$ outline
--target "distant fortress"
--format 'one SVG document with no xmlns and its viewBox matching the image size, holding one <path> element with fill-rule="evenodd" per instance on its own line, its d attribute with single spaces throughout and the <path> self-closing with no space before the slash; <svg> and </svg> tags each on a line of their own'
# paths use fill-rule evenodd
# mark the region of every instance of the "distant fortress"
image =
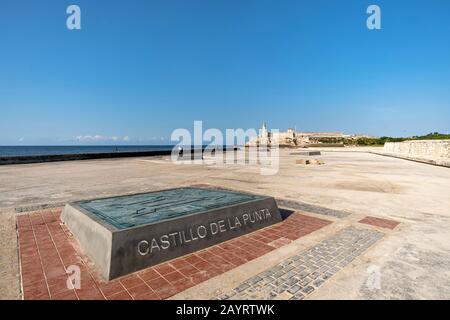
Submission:
<svg viewBox="0 0 450 320">
<path fill-rule="evenodd" d="M 327 144 L 343 144 L 335 142 L 340 141 L 346 139 L 357 139 L 363 137 L 369 137 L 362 135 L 348 135 L 341 132 L 296 132 L 294 129 L 290 128 L 285 132 L 270 132 L 267 128 L 266 122 L 264 122 L 258 136 L 250 140 L 246 145 L 249 146 L 254 146 L 265 145 L 269 146 L 273 144 L 277 144 L 281 147 L 305 147 L 317 144 L 326 144 L 324 141 L 330 142 Z"/>
</svg>

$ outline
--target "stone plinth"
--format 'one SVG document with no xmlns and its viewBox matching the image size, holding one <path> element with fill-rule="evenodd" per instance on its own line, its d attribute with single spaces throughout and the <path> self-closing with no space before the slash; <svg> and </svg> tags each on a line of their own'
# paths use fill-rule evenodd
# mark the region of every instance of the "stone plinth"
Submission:
<svg viewBox="0 0 450 320">
<path fill-rule="evenodd" d="M 179 188 L 155 192 L 84 201 L 67 204 L 62 215 L 62 220 L 78 240 L 83 250 L 94 262 L 104 278 L 111 279 L 196 251 L 276 223 L 282 220 L 275 201 L 272 197 L 218 190 L 191 188 Z"/>
</svg>

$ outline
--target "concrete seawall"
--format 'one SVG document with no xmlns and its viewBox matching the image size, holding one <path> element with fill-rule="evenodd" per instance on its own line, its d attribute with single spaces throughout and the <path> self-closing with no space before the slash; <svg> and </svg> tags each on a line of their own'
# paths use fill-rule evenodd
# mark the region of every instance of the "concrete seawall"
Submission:
<svg viewBox="0 0 450 320">
<path fill-rule="evenodd" d="M 389 142 L 385 143 L 383 151 L 379 154 L 420 162 L 443 166 L 450 167 L 450 140 L 411 140 L 413 141 L 395 142 Z"/>
<path fill-rule="evenodd" d="M 131 157 L 148 156 L 155 156 L 170 155 L 172 151 L 168 150 L 169 151 L 159 151 L 137 152 L 126 152 L 106 153 L 84 154 L 74 154 L 52 155 L 28 156 L 4 157 L 0 157 L 0 165 L 17 164 L 37 163 L 48 162 L 63 161 L 86 160 L 98 159 L 115 158 Z"/>
<path fill-rule="evenodd" d="M 160 150 L 158 151 L 151 151 L 129 152 L 96 153 L 74 154 L 47 155 L 27 156 L 0 157 L 0 165 L 24 164 L 37 163 L 50 162 L 65 161 L 88 160 L 100 159 L 117 158 L 137 157 L 160 156 L 164 156 L 171 155 L 172 150 Z M 229 151 L 233 151 L 239 149 L 236 147 L 224 147 L 223 150 L 224 152 Z M 193 153 L 195 149 L 191 149 L 191 153 Z"/>
</svg>

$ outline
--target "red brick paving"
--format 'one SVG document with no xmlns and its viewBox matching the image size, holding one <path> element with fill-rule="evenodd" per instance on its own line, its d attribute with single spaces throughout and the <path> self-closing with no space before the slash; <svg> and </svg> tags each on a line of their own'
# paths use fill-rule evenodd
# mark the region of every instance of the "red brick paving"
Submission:
<svg viewBox="0 0 450 320">
<path fill-rule="evenodd" d="M 61 208 L 18 215 L 17 222 L 21 263 L 21 270 L 24 299 L 29 300 L 35 299 L 42 300 L 54 299 L 61 300 L 68 299 L 93 300 L 102 299 L 115 300 L 138 299 L 164 299 L 195 285 L 223 273 L 323 227 L 332 222 L 295 213 L 282 222 L 277 224 L 202 250 L 134 273 L 108 282 L 102 280 L 94 270 L 92 262 L 79 252 L 77 243 L 67 228 L 60 221 Z M 81 289 L 68 289 L 66 269 L 71 265 L 79 266 L 81 270 Z"/>
<path fill-rule="evenodd" d="M 399 225 L 399 222 L 392 220 L 380 218 L 369 216 L 366 217 L 359 221 L 359 223 L 362 223 L 375 226 L 384 228 L 393 229 L 398 225 Z"/>
</svg>

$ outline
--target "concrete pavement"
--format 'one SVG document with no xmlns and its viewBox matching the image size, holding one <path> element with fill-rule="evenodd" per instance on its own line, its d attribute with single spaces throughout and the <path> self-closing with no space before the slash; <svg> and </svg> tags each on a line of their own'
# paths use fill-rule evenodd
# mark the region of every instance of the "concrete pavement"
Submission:
<svg viewBox="0 0 450 320">
<path fill-rule="evenodd" d="M 280 154 L 280 171 L 274 176 L 261 176 L 257 166 L 231 164 L 226 166 L 188 165 L 175 165 L 166 157 L 116 159 L 4 166 L 0 167 L 0 207 L 6 212 L 31 210 L 41 207 L 62 204 L 70 201 L 157 190 L 171 187 L 203 184 L 270 195 L 278 198 L 295 201 L 350 213 L 342 218 L 326 216 L 333 224 L 271 253 L 269 259 L 275 265 L 331 237 L 349 226 L 358 226 L 358 221 L 366 216 L 372 216 L 391 219 L 401 223 L 394 231 L 372 226 L 363 226 L 386 234 L 382 238 L 308 295 L 308 299 L 450 299 L 450 212 L 450 169 L 360 152 L 337 151 L 333 152 L 322 151 L 322 156 L 317 156 L 326 164 L 320 165 L 298 165 L 294 161 L 302 157 L 289 155 L 290 150 L 282 150 Z M 213 289 L 216 283 L 229 279 L 239 279 L 244 282 L 265 268 L 259 258 L 188 290 L 179 298 L 213 298 L 217 292 Z M 2 248 L 14 248 L 14 241 L 6 240 L 11 238 L 14 223 L 7 223 L 2 220 Z M 16 290 L 0 281 L 2 297 L 12 291 L 12 297 L 17 296 Z M 367 286 L 376 272 L 379 279 L 379 286 Z M 320 212 L 305 212 L 310 215 L 325 218 Z M 229 280 L 231 289 L 238 283 Z M 17 273 L 17 268 L 8 274 Z"/>
</svg>

